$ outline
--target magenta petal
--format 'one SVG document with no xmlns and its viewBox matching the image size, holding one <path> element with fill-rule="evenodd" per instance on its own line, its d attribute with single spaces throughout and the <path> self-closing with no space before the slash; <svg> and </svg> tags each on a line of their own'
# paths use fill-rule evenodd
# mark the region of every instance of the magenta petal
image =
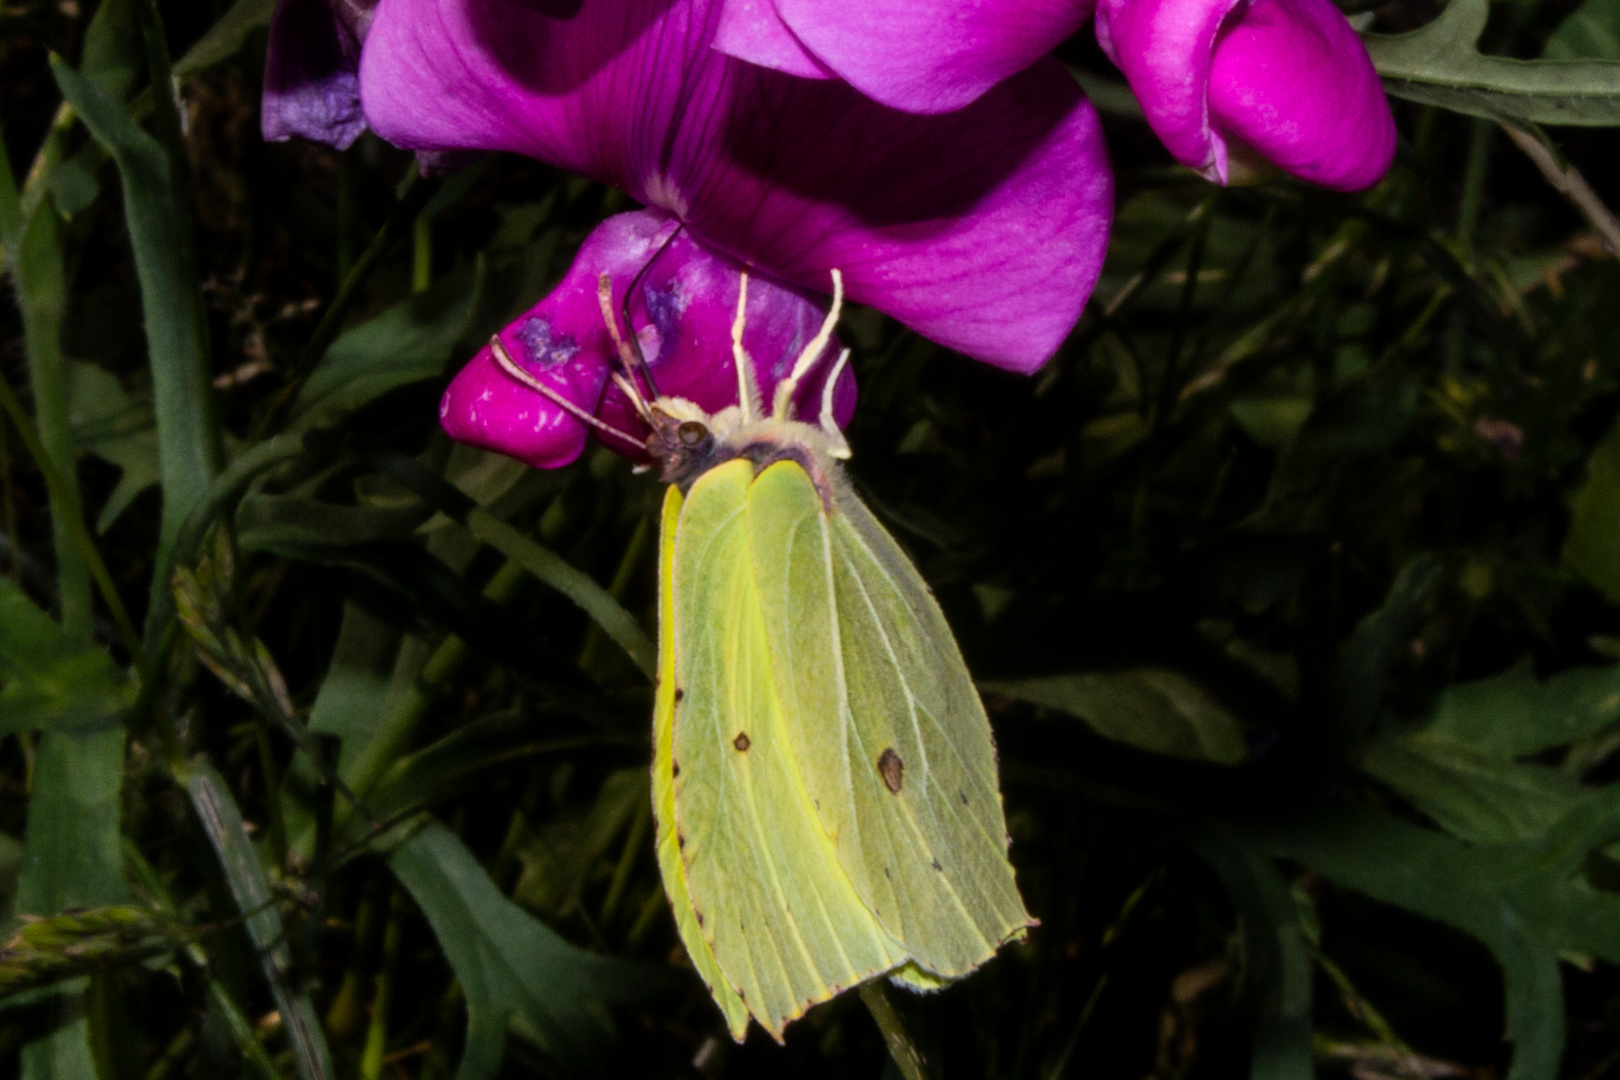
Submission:
<svg viewBox="0 0 1620 1080">
<path fill-rule="evenodd" d="M 608 219 L 586 239 L 563 281 L 542 301 L 498 334 L 509 356 L 529 374 L 590 415 L 596 413 L 615 353 L 597 297 L 599 275 L 609 273 L 622 292 L 677 225 L 664 214 L 627 214 Z M 441 425 L 452 438 L 521 459 L 537 467 L 557 467 L 573 461 L 584 448 L 588 428 L 547 397 L 513 378 L 496 363 L 491 346 L 484 347 L 453 379 L 440 404 Z M 634 450 L 627 444 L 615 449 Z"/>
<path fill-rule="evenodd" d="M 942 115 L 912 115 L 878 105 L 842 82 L 809 82 L 731 61 L 693 91 L 694 102 L 729 101 L 728 111 L 697 109 L 715 118 L 706 126 L 684 128 L 672 142 L 667 176 L 656 193 L 680 209 L 691 228 L 711 243 L 798 285 L 825 290 L 832 267 L 842 270 L 850 298 L 870 304 L 941 344 L 1001 367 L 1031 372 L 1052 355 L 1076 321 L 1100 270 L 1112 211 L 1112 180 L 1096 115 L 1066 70 L 1049 59 L 1003 82 L 962 110 Z"/>
<path fill-rule="evenodd" d="M 713 47 L 730 56 L 789 74 L 812 78 L 828 78 L 833 73 L 810 53 L 781 19 L 772 0 L 725 0 Z"/>
<path fill-rule="evenodd" d="M 1234 139 L 1289 172 L 1325 186 L 1350 190 L 1367 186 L 1383 176 L 1393 156 L 1395 133 L 1386 99 L 1362 43 L 1331 0 L 1100 0 L 1096 26 L 1099 43 L 1126 75 L 1156 133 L 1177 159 L 1219 184 L 1230 179 L 1229 140 Z"/>
<path fill-rule="evenodd" d="M 605 446 L 637 458 L 646 430 L 619 389 L 607 383 L 615 355 L 597 295 L 599 275 L 608 273 L 614 285 L 614 313 L 622 312 L 624 297 L 640 271 L 647 268 L 629 304 L 631 324 L 660 395 L 686 398 L 712 413 L 738 402 L 738 384 L 732 359 L 731 336 L 742 266 L 704 247 L 684 231 L 664 247 L 678 223 L 665 212 L 646 211 L 610 217 L 589 236 L 562 282 L 546 298 L 498 335 L 509 355 L 529 374 L 605 424 L 634 436 L 629 440 L 602 435 Z M 556 467 L 573 461 L 584 447 L 588 427 L 547 397 L 507 374 L 487 346 L 454 378 L 441 403 L 441 424 L 453 438 L 518 458 L 536 467 Z M 766 402 L 823 323 L 827 306 L 801 291 L 758 276 L 750 277 L 744 341 Z M 838 352 L 835 340 L 825 348 L 794 399 L 799 420 L 818 420 L 823 388 Z M 856 385 L 846 366 L 834 393 L 834 414 L 841 426 L 853 415 Z"/>
<path fill-rule="evenodd" d="M 344 149 L 351 145 L 366 128 L 360 102 L 357 71 L 369 5 L 350 4 L 337 11 L 330 0 L 278 0 L 271 21 L 261 109 L 261 135 L 268 141 L 284 141 L 296 135 Z"/>
<path fill-rule="evenodd" d="M 1045 362 L 1072 327 L 1100 268 L 1112 205 L 1112 186 L 1096 116 L 1062 66 L 1043 60 L 952 114 L 919 117 L 883 107 L 841 82 L 798 78 L 736 60 L 710 47 L 721 9 L 715 0 L 383 0 L 361 58 L 361 91 L 369 121 L 382 137 L 411 149 L 484 148 L 524 153 L 626 188 L 634 197 L 679 216 L 698 239 L 803 288 L 825 291 L 835 266 L 843 271 L 850 296 L 894 315 L 936 341 L 997 365 L 1026 372 Z"/>
<path fill-rule="evenodd" d="M 1224 184 L 1228 177 L 1226 143 L 1210 123 L 1207 93 L 1213 46 L 1224 19 L 1242 0 L 1099 0 L 1095 28 L 1100 45 L 1126 76 L 1156 134 L 1177 160 L 1201 172 L 1207 179 Z"/>
<path fill-rule="evenodd" d="M 775 0 L 777 10 L 794 35 L 821 61 L 862 92 L 885 104 L 911 112 L 932 113 L 951 111 L 970 103 L 1003 79 L 1030 66 L 1079 28 L 1091 14 L 1092 0 Z M 762 5 L 770 0 L 747 0 Z"/>
<path fill-rule="evenodd" d="M 1217 39 L 1210 78 L 1210 107 L 1214 125 L 1236 136 L 1288 172 L 1329 188 L 1356 191 L 1376 183 L 1387 171 L 1393 159 L 1396 137 L 1393 119 L 1378 76 L 1358 36 L 1331 0 L 1252 0 Z"/>
</svg>

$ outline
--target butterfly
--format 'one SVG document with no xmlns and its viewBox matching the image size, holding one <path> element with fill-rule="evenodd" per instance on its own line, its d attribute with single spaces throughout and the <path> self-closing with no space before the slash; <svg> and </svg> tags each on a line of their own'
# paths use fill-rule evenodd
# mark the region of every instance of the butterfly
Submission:
<svg viewBox="0 0 1620 1080">
<path fill-rule="evenodd" d="M 601 432 L 644 449 L 668 484 L 661 515 L 658 658 L 652 776 L 658 862 L 682 942 L 739 1042 L 751 1017 L 778 1042 L 786 1024 L 844 990 L 881 975 L 926 992 L 967 975 L 1033 924 L 1014 882 L 990 725 L 955 640 L 930 590 L 901 548 L 855 494 L 842 469 L 851 452 L 833 417 L 833 389 L 850 353 L 844 349 L 824 385 L 818 424 L 793 419 L 795 391 L 828 346 L 842 306 L 842 278 L 835 269 L 833 301 L 825 321 L 764 409 L 743 342 L 748 278 L 743 274 L 731 337 L 738 387 L 736 404 L 711 414 L 688 400 L 658 395 L 644 362 L 618 329 L 607 275 L 600 280 L 600 304 L 622 366 L 611 375 L 651 432 L 644 440 L 605 424 L 532 377 L 494 341 L 495 360 L 510 374 Z"/>
</svg>

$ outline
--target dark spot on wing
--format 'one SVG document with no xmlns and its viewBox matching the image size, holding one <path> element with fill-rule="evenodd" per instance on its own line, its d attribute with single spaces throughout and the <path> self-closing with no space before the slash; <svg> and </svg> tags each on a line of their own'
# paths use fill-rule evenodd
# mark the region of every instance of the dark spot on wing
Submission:
<svg viewBox="0 0 1620 1080">
<path fill-rule="evenodd" d="M 959 797 L 962 804 L 966 806 L 968 799 L 965 792 L 959 792 Z"/>
<path fill-rule="evenodd" d="M 887 789 L 893 794 L 898 794 L 902 789 L 904 765 L 901 759 L 892 746 L 884 749 L 877 760 L 876 767 Z"/>
<path fill-rule="evenodd" d="M 937 858 L 933 859 L 931 864 L 933 869 L 937 871 L 942 871 L 942 866 Z"/>
<path fill-rule="evenodd" d="M 678 829 L 677 832 L 677 838 L 678 848 L 683 849 L 686 843 L 683 832 Z"/>
<path fill-rule="evenodd" d="M 751 747 L 751 741 L 746 732 L 740 732 L 733 741 L 734 748 L 740 752 L 745 752 Z"/>
<path fill-rule="evenodd" d="M 705 921 L 703 913 L 695 910 L 696 921 L 700 927 L 704 926 Z"/>
<path fill-rule="evenodd" d="M 886 879 L 891 879 L 891 875 L 889 867 L 885 867 L 884 872 Z"/>
<path fill-rule="evenodd" d="M 684 698 L 684 689 L 677 687 L 674 691 L 674 701 L 678 703 Z"/>
<path fill-rule="evenodd" d="M 679 777 L 681 770 L 678 761 L 672 760 L 672 777 Z"/>
</svg>

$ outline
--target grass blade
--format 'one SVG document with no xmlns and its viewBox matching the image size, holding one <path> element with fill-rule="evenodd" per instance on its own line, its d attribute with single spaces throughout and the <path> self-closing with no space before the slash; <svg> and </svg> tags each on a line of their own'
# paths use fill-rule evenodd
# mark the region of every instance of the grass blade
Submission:
<svg viewBox="0 0 1620 1080">
<path fill-rule="evenodd" d="M 189 239 L 190 229 L 169 154 L 159 142 L 136 125 L 122 109 L 58 57 L 52 57 L 52 69 L 61 90 L 96 139 L 113 157 L 123 185 L 125 210 L 139 278 L 152 375 L 163 491 L 162 523 L 148 618 L 148 639 L 165 624 L 172 605 L 167 582 L 170 553 L 191 508 L 203 500 L 221 462 L 212 391 L 203 304 Z"/>
<path fill-rule="evenodd" d="M 308 993 L 294 978 L 282 920 L 274 905 L 268 881 L 235 802 L 222 778 L 208 766 L 188 766 L 179 777 L 218 856 L 223 873 L 241 912 L 246 918 L 246 929 L 259 954 L 274 999 L 282 1016 L 301 1080 L 326 1080 L 333 1075 L 330 1053 L 316 1011 Z"/>
</svg>

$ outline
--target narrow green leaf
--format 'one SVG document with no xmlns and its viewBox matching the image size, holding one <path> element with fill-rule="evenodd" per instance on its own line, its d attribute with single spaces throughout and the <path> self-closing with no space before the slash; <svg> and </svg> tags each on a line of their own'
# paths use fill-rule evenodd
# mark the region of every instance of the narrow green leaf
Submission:
<svg viewBox="0 0 1620 1080">
<path fill-rule="evenodd" d="M 242 47 L 253 31 L 268 25 L 275 6 L 274 0 L 236 0 L 202 37 L 197 40 L 187 52 L 174 62 L 173 71 L 177 78 L 186 78 L 234 56 Z"/>
<path fill-rule="evenodd" d="M 85 571 L 94 579 L 127 647 L 133 653 L 140 650 L 140 637 L 135 631 L 115 585 L 81 517 L 76 514 L 54 518 L 53 524 L 71 539 Z M 65 506 L 77 502 L 68 489 L 67 482 L 53 465 L 36 429 L 4 376 L 0 374 L 0 407 L 11 419 L 26 448 L 35 461 L 54 503 Z M 80 628 L 79 640 L 88 640 L 89 628 Z M 58 567 L 59 579 L 74 568 L 70 564 L 69 568 Z"/>
<path fill-rule="evenodd" d="M 246 929 L 259 954 L 259 958 L 287 1032 L 301 1080 L 325 1080 L 333 1075 L 331 1058 L 319 1019 L 307 990 L 294 978 L 282 920 L 274 905 L 269 884 L 235 802 L 222 778 L 207 765 L 189 765 L 179 777 L 218 857 L 224 875 L 240 911 L 246 918 Z"/>
<path fill-rule="evenodd" d="M 1434 720 L 1424 729 L 1422 737 L 1463 745 L 1488 758 L 1508 761 L 1564 746 L 1620 721 L 1620 665 L 1603 668 L 1574 668 L 1543 681 L 1537 680 L 1528 659 L 1497 676 L 1451 686 L 1442 694 Z"/>
<path fill-rule="evenodd" d="M 119 725 L 135 699 L 135 688 L 126 674 L 100 649 L 80 642 L 41 610 L 10 579 L 0 578 L 0 734 L 31 730 L 88 732 Z"/>
<path fill-rule="evenodd" d="M 119 483 L 104 504 L 96 522 L 97 532 L 104 532 L 142 491 L 161 481 L 156 431 L 151 404 L 126 392 L 116 376 L 92 364 L 69 361 L 67 371 L 70 423 L 78 449 L 90 453 L 122 469 Z"/>
<path fill-rule="evenodd" d="M 467 786 L 485 771 L 542 756 L 591 749 L 616 749 L 626 755 L 645 748 L 645 742 L 632 739 L 615 740 L 598 735 L 546 738 L 544 725 L 534 716 L 517 712 L 478 719 L 425 747 L 393 762 L 368 795 L 368 806 L 382 819 L 397 819 Z"/>
<path fill-rule="evenodd" d="M 4 248 L 3 257 L 9 265 L 22 228 L 23 218 L 20 192 L 9 159 L 9 151 L 0 134 L 0 247 Z"/>
<path fill-rule="evenodd" d="M 1455 836 L 1472 842 L 1501 842 L 1540 836 L 1590 794 L 1571 778 L 1553 768 L 1492 759 L 1456 743 L 1417 736 L 1383 738 L 1371 746 L 1361 765 L 1366 773 L 1386 783 Z"/>
<path fill-rule="evenodd" d="M 1400 36 L 1368 35 L 1363 39 L 1389 94 L 1469 114 L 1517 124 L 1620 126 L 1620 63 L 1598 60 L 1550 60 L 1528 61 L 1482 55 L 1476 46 L 1488 18 L 1490 0 L 1451 0 L 1438 18 L 1419 30 Z"/>
<path fill-rule="evenodd" d="M 414 458 L 398 454 L 377 454 L 370 458 L 379 470 L 408 487 L 479 539 L 493 547 L 577 604 L 620 647 L 649 679 L 654 675 L 657 648 L 636 620 L 608 591 L 582 571 L 489 512 Z"/>
<path fill-rule="evenodd" d="M 1242 724 L 1204 689 L 1181 673 L 1164 669 L 1140 668 L 1116 672 L 1079 673 L 983 685 L 983 689 L 1078 717 L 1100 735 L 1147 751 L 1188 759 L 1235 765 L 1247 758 Z"/>
<path fill-rule="evenodd" d="M 81 73 L 112 101 L 121 103 L 127 100 L 147 67 L 137 17 L 137 0 L 102 0 L 86 29 L 81 58 Z"/>
<path fill-rule="evenodd" d="M 1543 51 L 1543 57 L 1547 59 L 1589 59 L 1620 60 L 1620 0 L 1588 0 L 1563 20 L 1549 39 Z"/>
<path fill-rule="evenodd" d="M 61 341 L 66 295 L 63 243 L 59 220 L 49 200 L 41 200 L 24 222 L 18 244 L 13 278 L 21 309 L 35 423 L 46 462 L 60 480 L 49 491 L 58 575 L 58 591 L 62 622 L 79 640 L 88 640 L 92 630 L 91 581 L 87 561 L 74 534 L 74 523 L 82 520 L 82 506 L 77 477 Z"/>
<path fill-rule="evenodd" d="M 168 153 L 118 106 L 56 56 L 51 67 L 61 90 L 95 138 L 113 156 L 123 185 L 125 212 L 140 282 L 152 377 L 164 498 L 157 565 L 148 622 L 149 630 L 166 622 L 170 604 L 167 583 L 170 552 L 192 507 L 203 501 L 220 464 L 205 322 L 184 200 L 176 187 Z"/>
<path fill-rule="evenodd" d="M 1564 563 L 1602 591 L 1611 601 L 1620 602 L 1620 424 L 1617 424 L 1594 449 L 1587 463 L 1587 476 L 1573 498 L 1569 528 L 1562 554 Z"/>
<path fill-rule="evenodd" d="M 569 944 L 501 894 L 476 859 L 456 837 L 436 821 L 430 821 L 390 854 L 389 865 L 428 919 L 467 997 L 468 1033 L 458 1080 L 490 1080 L 498 1070 L 508 1021 L 522 1026 L 530 1039 L 561 1064 L 588 1071 L 607 1072 L 615 1041 L 610 1020 L 600 1003 L 640 1000 L 670 991 L 679 981 L 670 970 L 590 954 Z"/>
<path fill-rule="evenodd" d="M 1299 908 L 1287 882 L 1266 852 L 1241 835 L 1219 827 L 1200 825 L 1187 837 L 1191 846 L 1220 876 L 1237 911 L 1243 949 L 1244 983 L 1256 987 L 1258 1019 L 1249 1080 L 1309 1080 L 1313 1075 L 1312 981 L 1313 963 L 1311 946 L 1301 922 Z"/>
<path fill-rule="evenodd" d="M 48 917 L 71 907 L 91 907 L 126 903 L 130 897 L 122 876 L 120 848 L 121 789 L 125 736 L 121 728 L 92 734 L 46 733 L 36 747 L 22 871 L 18 885 L 17 912 Z M 23 1048 L 24 1080 L 98 1080 L 90 1044 L 90 1020 L 81 994 L 71 994 L 57 999 L 58 1028 Z"/>
<path fill-rule="evenodd" d="M 1387 594 L 1383 606 L 1363 617 L 1341 646 L 1333 673 L 1334 724 L 1331 738 L 1339 758 L 1350 758 L 1362 751 L 1383 703 L 1385 685 L 1392 665 L 1410 641 L 1440 580 L 1441 564 L 1431 556 L 1417 556 L 1403 565 Z"/>
<path fill-rule="evenodd" d="M 439 376 L 477 311 L 483 288 L 485 263 L 481 258 L 476 264 L 445 277 L 426 292 L 418 294 L 343 334 L 331 345 L 302 388 L 290 423 L 294 429 L 333 426 L 350 412 L 386 392 L 409 383 Z"/>
</svg>

